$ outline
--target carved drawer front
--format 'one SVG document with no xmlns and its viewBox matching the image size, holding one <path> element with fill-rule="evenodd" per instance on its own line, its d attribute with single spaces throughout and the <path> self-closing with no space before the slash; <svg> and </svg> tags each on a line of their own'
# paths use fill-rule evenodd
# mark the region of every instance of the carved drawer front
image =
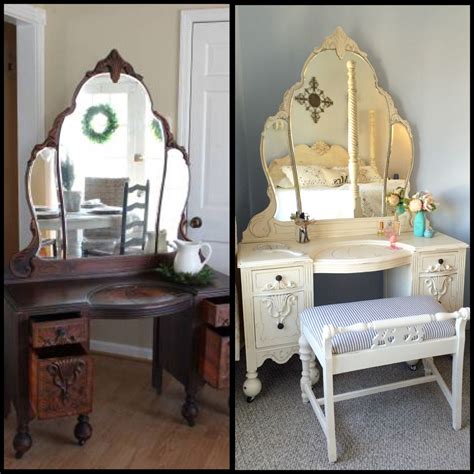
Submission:
<svg viewBox="0 0 474 474">
<path fill-rule="evenodd" d="M 267 270 L 260 270 L 252 272 L 252 276 L 253 292 L 258 294 L 282 290 L 290 290 L 299 289 L 304 286 L 304 267 L 300 266 L 301 267 L 292 267 Z"/>
<path fill-rule="evenodd" d="M 424 273 L 438 273 L 441 271 L 449 271 L 453 270 L 457 271 L 458 263 L 458 252 L 447 252 L 441 253 L 437 252 L 430 254 L 422 255 L 421 260 L 421 267 L 420 271 Z"/>
<path fill-rule="evenodd" d="M 433 296 L 439 302 L 449 311 L 457 311 L 462 305 L 462 293 L 459 288 L 458 259 L 458 253 L 453 252 L 449 253 L 439 253 L 422 256 L 422 265 L 419 277 L 419 282 L 420 294 Z"/>
<path fill-rule="evenodd" d="M 87 318 L 81 318 L 75 313 L 73 316 L 58 320 L 42 320 L 42 318 L 38 318 L 31 321 L 31 344 L 33 348 L 39 348 L 86 342 L 88 341 L 88 332 L 89 322 Z"/>
<path fill-rule="evenodd" d="M 219 389 L 229 387 L 230 359 L 230 340 L 229 327 L 214 328 L 203 326 L 201 336 L 201 348 L 199 364 L 200 373 L 204 380 L 213 387 Z"/>
<path fill-rule="evenodd" d="M 91 358 L 80 344 L 31 350 L 30 355 L 30 403 L 35 416 L 39 419 L 45 419 L 83 414 L 87 414 L 92 411 L 93 364 Z"/>
<path fill-rule="evenodd" d="M 230 309 L 229 296 L 224 296 L 220 297 L 209 298 L 202 301 L 201 312 L 200 310 L 201 319 L 205 322 L 214 327 L 224 327 L 230 325 Z"/>
<path fill-rule="evenodd" d="M 298 315 L 304 308 L 304 291 L 292 292 L 282 293 L 265 296 L 254 297 L 255 335 L 257 348 L 261 348 L 285 344 L 293 344 L 298 342 L 299 334 L 299 320 Z"/>
</svg>

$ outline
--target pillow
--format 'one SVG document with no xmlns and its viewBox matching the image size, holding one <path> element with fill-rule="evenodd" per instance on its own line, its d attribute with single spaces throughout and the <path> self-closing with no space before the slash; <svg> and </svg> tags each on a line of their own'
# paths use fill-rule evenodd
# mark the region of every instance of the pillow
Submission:
<svg viewBox="0 0 474 474">
<path fill-rule="evenodd" d="M 359 169 L 359 176 L 358 181 L 359 183 L 363 183 L 382 182 L 383 178 L 379 175 L 378 171 L 373 167 L 369 165 L 370 166 L 360 166 Z"/>
<path fill-rule="evenodd" d="M 336 187 L 341 186 L 348 182 L 348 175 L 347 171 L 343 170 L 322 168 L 321 171 L 324 178 L 327 186 Z"/>
<path fill-rule="evenodd" d="M 358 183 L 363 183 L 382 182 L 383 178 L 379 175 L 376 169 L 369 165 L 363 165 L 359 167 L 359 172 Z M 347 174 L 348 178 L 347 182 L 350 183 L 350 178 L 349 174 L 348 167 L 333 167 L 332 170 L 339 170 L 344 172 Z"/>
<path fill-rule="evenodd" d="M 326 181 L 322 173 L 323 168 L 319 166 L 315 165 L 297 165 L 298 177 L 299 186 L 304 188 L 318 186 L 327 186 Z M 294 182 L 293 175 L 292 166 L 282 166 L 282 171 L 286 176 L 294 187 Z"/>
<path fill-rule="evenodd" d="M 293 184 L 288 179 L 282 171 L 282 164 L 278 162 L 280 160 L 274 160 L 270 165 L 268 169 L 270 177 L 275 187 L 288 188 L 292 188 Z"/>
</svg>

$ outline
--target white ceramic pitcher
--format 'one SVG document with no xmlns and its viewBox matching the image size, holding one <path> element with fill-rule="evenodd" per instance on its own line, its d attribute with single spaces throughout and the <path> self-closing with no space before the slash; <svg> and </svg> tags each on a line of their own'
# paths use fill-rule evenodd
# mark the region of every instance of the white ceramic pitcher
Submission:
<svg viewBox="0 0 474 474">
<path fill-rule="evenodd" d="M 174 271 L 177 272 L 189 273 L 194 274 L 199 273 L 204 266 L 210 259 L 212 252 L 212 248 L 208 243 L 202 242 L 175 240 L 174 242 L 177 249 L 177 253 L 174 260 Z M 204 247 L 207 247 L 209 253 L 202 263 L 198 252 Z"/>
</svg>

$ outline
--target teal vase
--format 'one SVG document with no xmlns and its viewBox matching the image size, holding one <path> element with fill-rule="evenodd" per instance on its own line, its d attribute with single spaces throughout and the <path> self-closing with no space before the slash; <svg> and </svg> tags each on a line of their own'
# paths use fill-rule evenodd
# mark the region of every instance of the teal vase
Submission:
<svg viewBox="0 0 474 474">
<path fill-rule="evenodd" d="M 397 215 L 401 215 L 405 212 L 405 208 L 404 208 L 403 204 L 398 204 L 395 209 L 395 211 Z"/>
<path fill-rule="evenodd" d="M 415 236 L 418 237 L 422 237 L 424 236 L 425 228 L 425 215 L 424 211 L 418 211 L 415 216 L 413 223 L 413 231 Z"/>
</svg>

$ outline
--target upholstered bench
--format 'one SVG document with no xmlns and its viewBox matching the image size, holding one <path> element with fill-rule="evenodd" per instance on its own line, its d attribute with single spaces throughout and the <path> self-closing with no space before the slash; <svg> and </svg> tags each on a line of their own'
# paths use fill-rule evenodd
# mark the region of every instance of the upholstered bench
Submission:
<svg viewBox="0 0 474 474">
<path fill-rule="evenodd" d="M 302 366 L 301 390 L 303 402 L 310 402 L 326 436 L 329 461 L 334 463 L 337 458 L 334 412 L 334 402 L 427 382 L 437 382 L 452 408 L 453 426 L 455 430 L 461 429 L 461 404 L 462 372 L 466 321 L 470 318 L 470 308 L 464 308 L 450 314 L 432 296 L 410 296 L 320 306 L 306 309 L 300 313 L 301 335 L 299 341 Z M 425 375 L 407 380 L 336 395 L 333 394 L 333 375 L 362 369 L 423 359 Z M 310 362 L 313 358 L 313 351 L 323 368 L 323 378 L 324 398 L 317 399 L 312 391 L 310 377 Z M 433 362 L 433 356 L 453 354 L 452 387 L 451 393 Z M 324 413 L 319 405 L 325 405 Z"/>
</svg>

